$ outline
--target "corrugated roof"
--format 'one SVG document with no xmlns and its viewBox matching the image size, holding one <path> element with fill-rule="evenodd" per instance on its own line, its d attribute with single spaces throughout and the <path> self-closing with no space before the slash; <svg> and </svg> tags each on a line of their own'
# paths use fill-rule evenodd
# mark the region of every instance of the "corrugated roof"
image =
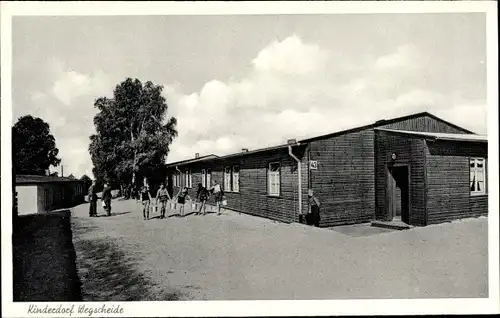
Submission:
<svg viewBox="0 0 500 318">
<path fill-rule="evenodd" d="M 438 140 L 456 141 L 471 142 L 487 142 L 488 140 L 486 135 L 466 134 L 441 133 L 427 132 L 409 131 L 392 129 L 374 128 L 375 130 L 387 132 L 397 134 L 412 136 L 426 138 L 430 138 Z"/>
<path fill-rule="evenodd" d="M 76 179 L 72 179 L 65 177 L 48 176 L 32 175 L 16 175 L 16 184 L 37 183 L 43 183 L 64 182 L 81 182 L 80 180 Z"/>
</svg>

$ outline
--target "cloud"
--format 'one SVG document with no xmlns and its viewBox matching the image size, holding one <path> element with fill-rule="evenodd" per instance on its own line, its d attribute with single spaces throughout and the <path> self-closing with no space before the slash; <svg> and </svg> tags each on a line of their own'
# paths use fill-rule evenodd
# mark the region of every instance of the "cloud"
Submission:
<svg viewBox="0 0 500 318">
<path fill-rule="evenodd" d="M 375 54 L 368 51 L 355 55 L 326 48 L 294 35 L 282 39 L 272 41 L 247 61 L 251 68 L 247 73 L 225 80 L 215 76 L 206 80 L 199 90 L 187 90 L 180 82 L 166 83 L 164 92 L 169 108 L 168 115 L 177 117 L 179 134 L 171 146 L 168 162 L 193 158 L 195 153 L 223 155 L 238 151 L 242 148 L 255 149 L 280 144 L 291 138 L 302 139 L 371 123 L 379 119 L 399 116 L 421 111 L 429 111 L 447 120 L 479 133 L 486 132 L 486 106 L 481 94 L 466 94 L 463 90 L 463 81 L 450 81 L 448 73 L 443 71 L 442 61 L 430 58 L 422 48 L 411 44 L 403 44 L 383 53 Z M 41 117 L 50 124 L 63 160 L 65 174 L 91 175 L 92 165 L 88 151 L 89 137 L 94 132 L 93 117 L 96 113 L 93 103 L 96 97 L 111 94 L 115 84 L 124 79 L 123 75 L 136 76 L 125 72 L 119 74 L 98 69 L 84 71 L 69 67 L 57 59 L 49 60 L 41 67 L 45 83 L 22 88 L 32 93 L 25 94 L 20 88 L 25 82 L 19 81 L 20 104 L 27 103 L 30 114 Z M 463 96 L 477 96 L 473 100 Z"/>
<path fill-rule="evenodd" d="M 82 74 L 72 70 L 61 72 L 58 79 L 54 83 L 51 89 L 51 94 L 65 105 L 69 106 L 77 99 L 83 96 L 88 96 L 89 94 L 104 93 L 109 87 L 109 80 L 103 72 L 99 71 L 94 74 Z"/>
<path fill-rule="evenodd" d="M 112 90 L 111 80 L 107 74 L 100 70 L 88 73 L 83 73 L 73 70 L 67 69 L 64 64 L 55 60 L 48 62 L 47 68 L 54 79 L 45 91 L 37 91 L 31 94 L 32 105 L 29 114 L 40 117 L 50 125 L 50 129 L 55 138 L 66 176 L 71 173 L 80 178 L 84 173 L 92 177 L 92 163 L 88 152 L 89 136 L 94 133 L 93 120 L 96 110 L 93 106 L 94 99 L 99 96 L 108 95 Z M 61 172 L 60 166 L 50 170 Z"/>
<path fill-rule="evenodd" d="M 252 61 L 253 70 L 238 80 L 224 82 L 214 79 L 206 83 L 199 92 L 184 93 L 179 85 L 166 85 L 165 91 L 170 107 L 170 114 L 177 117 L 179 134 L 172 144 L 168 162 L 192 158 L 196 152 L 206 155 L 211 153 L 222 155 L 248 148 L 255 149 L 282 143 L 291 138 L 310 137 L 370 123 L 379 119 L 399 116 L 421 111 L 430 111 L 467 128 L 485 126 L 485 106 L 483 101 L 468 101 L 461 98 L 459 93 L 448 94 L 436 91 L 427 85 L 428 70 L 433 64 L 415 45 L 405 44 L 382 56 L 369 56 L 355 64 L 346 56 L 324 50 L 316 44 L 305 42 L 295 34 L 280 41 L 274 41 L 261 50 Z M 471 114 L 476 124 L 463 119 L 459 114 Z"/>
<path fill-rule="evenodd" d="M 262 50 L 252 62 L 256 70 L 260 72 L 274 72 L 292 75 L 302 75 L 312 73 L 318 71 L 327 59 L 327 53 L 318 46 L 310 44 L 304 44 L 298 36 L 293 35 L 280 42 L 275 41 Z"/>
</svg>

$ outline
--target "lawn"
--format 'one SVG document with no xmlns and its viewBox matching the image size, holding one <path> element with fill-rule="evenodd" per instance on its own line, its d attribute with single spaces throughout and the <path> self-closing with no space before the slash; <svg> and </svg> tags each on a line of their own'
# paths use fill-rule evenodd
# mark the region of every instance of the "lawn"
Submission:
<svg viewBox="0 0 500 318">
<path fill-rule="evenodd" d="M 335 299 L 488 297 L 487 218 L 470 219 L 403 231 L 378 231 L 365 228 L 363 235 L 355 235 L 356 231 L 317 229 L 298 224 L 285 224 L 225 210 L 222 216 L 211 214 L 204 216 L 189 215 L 183 218 L 174 216 L 163 219 L 143 220 L 138 204 L 131 200 L 123 201 L 115 200 L 113 204 L 113 215 L 109 217 L 88 218 L 88 204 L 73 208 L 73 224 L 74 240 L 84 300 L 168 300 Z"/>
</svg>

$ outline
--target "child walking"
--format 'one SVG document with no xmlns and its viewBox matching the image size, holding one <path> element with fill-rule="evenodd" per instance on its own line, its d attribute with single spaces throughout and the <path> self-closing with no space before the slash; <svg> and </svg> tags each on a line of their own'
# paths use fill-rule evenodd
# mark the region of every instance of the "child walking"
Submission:
<svg viewBox="0 0 500 318">
<path fill-rule="evenodd" d="M 213 182 L 213 186 L 211 187 L 210 192 L 214 195 L 217 208 L 217 215 L 221 215 L 221 208 L 224 194 L 221 186 L 215 179 Z"/>
<path fill-rule="evenodd" d="M 159 218 L 163 219 L 165 218 L 166 208 L 167 202 L 171 199 L 167 189 L 165 187 L 163 182 L 160 186 L 160 188 L 157 192 L 156 200 L 156 204 L 158 204 L 158 200 L 160 200 L 161 208 L 161 217 Z"/>
<path fill-rule="evenodd" d="M 191 199 L 188 194 L 188 189 L 189 188 L 185 187 L 184 188 L 180 190 L 178 194 L 176 196 L 178 205 L 179 203 L 180 205 L 180 216 L 183 217 L 184 215 L 185 204 L 186 200 L 191 200 Z"/>
<path fill-rule="evenodd" d="M 142 203 L 143 209 L 143 214 L 144 220 L 149 219 L 150 212 L 150 208 L 151 196 L 149 189 L 149 186 L 145 185 L 143 186 L 142 187 L 140 193 L 140 198 Z"/>
<path fill-rule="evenodd" d="M 205 215 L 206 213 L 206 201 L 208 200 L 209 194 L 206 188 L 201 185 L 203 184 L 199 183 L 198 186 L 197 195 L 197 199 L 200 204 L 200 206 L 199 211 L 195 214 L 198 215 L 200 214 Z M 203 209 L 203 214 L 202 212 Z"/>
</svg>

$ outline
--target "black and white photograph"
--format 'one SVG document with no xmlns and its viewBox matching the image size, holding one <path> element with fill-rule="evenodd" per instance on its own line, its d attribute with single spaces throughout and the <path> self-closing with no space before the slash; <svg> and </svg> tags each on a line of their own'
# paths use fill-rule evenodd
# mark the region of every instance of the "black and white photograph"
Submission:
<svg viewBox="0 0 500 318">
<path fill-rule="evenodd" d="M 496 2 L 488 1 L 418 1 L 334 2 L 299 1 L 295 2 L 164 2 L 143 4 L 135 2 L 2 3 L 2 114 L 2 317 L 235 316 L 484 313 L 499 313 L 498 204 L 498 48 Z"/>
</svg>

